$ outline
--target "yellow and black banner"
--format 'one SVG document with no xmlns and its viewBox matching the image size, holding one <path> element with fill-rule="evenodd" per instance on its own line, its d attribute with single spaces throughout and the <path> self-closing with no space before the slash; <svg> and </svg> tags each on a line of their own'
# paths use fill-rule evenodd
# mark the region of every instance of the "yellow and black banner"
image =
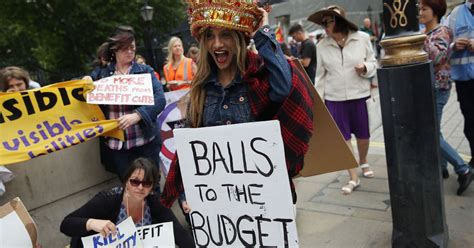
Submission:
<svg viewBox="0 0 474 248">
<path fill-rule="evenodd" d="M 123 132 L 117 129 L 119 123 L 115 120 L 106 120 L 98 105 L 87 104 L 85 99 L 84 92 L 94 86 L 88 81 L 80 80 L 58 83 L 38 89 L 11 93 L 0 93 L 0 164 L 8 164 L 20 162 L 67 148 L 99 136 L 109 136 L 118 138 L 123 140 Z"/>
</svg>

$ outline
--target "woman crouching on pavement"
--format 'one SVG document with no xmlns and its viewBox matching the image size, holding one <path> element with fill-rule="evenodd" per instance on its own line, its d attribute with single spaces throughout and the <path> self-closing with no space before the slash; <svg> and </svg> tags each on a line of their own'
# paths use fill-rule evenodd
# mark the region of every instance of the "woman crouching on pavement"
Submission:
<svg viewBox="0 0 474 248">
<path fill-rule="evenodd" d="M 100 192 L 83 206 L 66 216 L 62 222 L 60 228 L 61 232 L 68 236 L 72 237 L 71 242 L 71 248 L 84 247 L 80 238 L 98 233 L 105 237 L 112 233 L 115 234 L 117 230 L 116 225 L 122 222 L 130 216 L 137 227 L 172 221 L 174 230 L 175 242 L 179 247 L 194 247 L 194 243 L 189 233 L 183 228 L 170 209 L 166 208 L 160 203 L 159 196 L 153 192 L 153 188 L 159 183 L 158 170 L 154 164 L 149 160 L 145 158 L 137 158 L 131 164 L 124 175 L 122 182 L 122 187 L 118 187 L 114 188 L 109 191 Z"/>
</svg>

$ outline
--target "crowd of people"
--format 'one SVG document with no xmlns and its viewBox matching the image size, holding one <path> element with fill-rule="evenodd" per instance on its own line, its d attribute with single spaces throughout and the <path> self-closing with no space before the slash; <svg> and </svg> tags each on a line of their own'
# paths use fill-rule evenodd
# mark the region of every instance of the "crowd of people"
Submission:
<svg viewBox="0 0 474 248">
<path fill-rule="evenodd" d="M 297 58 L 320 95 L 348 145 L 352 149 L 351 136 L 355 136 L 358 153 L 358 161 L 363 177 L 372 178 L 376 175 L 369 165 L 367 159 L 370 142 L 370 134 L 366 101 L 370 96 L 378 64 L 374 49 L 375 36 L 369 18 L 365 19 L 361 29 L 347 18 L 344 8 L 333 4 L 309 15 L 308 20 L 323 27 L 325 35 L 319 35 L 317 42 L 312 42 L 301 24 L 294 24 L 287 33 L 294 40 L 290 45 L 280 44 L 268 23 L 268 9 L 254 5 L 256 26 L 227 25 L 223 22 L 198 23 L 198 18 L 193 16 L 190 28 L 198 43 L 190 47 L 186 57 L 182 40 L 176 36 L 169 39 L 167 60 L 161 75 L 148 65 L 143 57 L 136 54 L 135 33 L 133 27 L 118 26 L 97 50 L 96 68 L 84 79 L 97 80 L 114 75 L 151 74 L 154 100 L 154 105 L 100 105 L 106 119 L 116 119 L 125 136 L 123 141 L 110 137 L 100 138 L 101 160 L 106 169 L 117 174 L 122 185 L 98 194 L 84 205 L 65 217 L 60 228 L 63 233 L 71 237 L 71 247 L 81 247 L 80 237 L 96 233 L 106 235 L 116 232 L 116 225 L 130 216 L 137 227 L 172 220 L 177 246 L 191 248 L 194 244 L 189 232 L 182 227 L 168 208 L 179 198 L 184 214 L 188 213 L 191 207 L 187 204 L 180 175 L 180 164 L 177 158 L 172 163 L 163 191 L 159 187 L 160 175 L 159 171 L 161 140 L 155 119 L 165 106 L 164 91 L 189 90 L 185 126 L 191 128 L 206 127 L 278 119 L 283 127 L 298 135 L 282 135 L 285 146 L 285 153 L 294 204 L 298 199 L 292 179 L 301 168 L 312 131 L 312 99 L 301 78 L 295 75 L 295 65 L 291 58 Z M 434 66 L 437 127 L 441 124 L 443 109 L 455 84 L 461 111 L 465 119 L 464 132 L 474 156 L 474 63 L 471 59 L 474 53 L 474 21 L 473 0 L 469 0 L 455 8 L 443 22 L 448 7 L 445 0 L 421 0 L 419 4 L 419 20 L 425 27 L 426 39 L 424 48 Z M 443 178 L 449 178 L 447 162 L 453 165 L 459 184 L 456 194 L 461 195 L 471 184 L 474 159 L 466 163 L 439 131 Z M 27 71 L 19 67 L 11 66 L 0 70 L 0 92 L 17 92 L 41 87 L 30 78 Z M 341 189 L 342 194 L 349 195 L 362 184 L 356 169 L 350 169 L 350 179 Z M 304 105 L 295 112 L 294 105 Z M 248 49 L 251 40 L 254 48 Z"/>
</svg>

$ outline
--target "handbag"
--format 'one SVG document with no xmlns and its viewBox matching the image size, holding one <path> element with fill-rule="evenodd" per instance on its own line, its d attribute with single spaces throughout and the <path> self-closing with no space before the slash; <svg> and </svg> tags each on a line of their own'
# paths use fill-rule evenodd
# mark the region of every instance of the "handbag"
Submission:
<svg viewBox="0 0 474 248">
<path fill-rule="evenodd" d="M 371 97 L 366 100 L 366 104 L 368 116 L 369 130 L 371 134 L 378 128 L 382 125 L 381 107 L 380 104 L 380 97 L 378 93 L 378 90 L 379 89 L 375 88 L 371 90 Z"/>
</svg>

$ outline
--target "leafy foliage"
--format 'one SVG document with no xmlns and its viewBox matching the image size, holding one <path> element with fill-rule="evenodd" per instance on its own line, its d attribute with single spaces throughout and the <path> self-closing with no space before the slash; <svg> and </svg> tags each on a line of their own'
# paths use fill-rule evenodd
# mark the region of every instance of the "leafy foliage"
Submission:
<svg viewBox="0 0 474 248">
<path fill-rule="evenodd" d="M 135 28 L 137 45 L 140 46 L 146 26 L 140 15 L 140 9 L 144 4 L 144 0 L 0 0 L 0 57 L 0 67 L 12 65 L 21 66 L 31 71 L 45 71 L 48 75 L 47 80 L 51 82 L 73 78 L 87 73 L 90 69 L 88 65 L 94 59 L 97 47 L 104 41 L 117 25 L 129 25 Z M 185 18 L 185 10 L 183 2 L 178 0 L 148 0 L 148 5 L 154 7 L 153 19 L 151 24 L 155 34 L 160 40 Z"/>
</svg>

